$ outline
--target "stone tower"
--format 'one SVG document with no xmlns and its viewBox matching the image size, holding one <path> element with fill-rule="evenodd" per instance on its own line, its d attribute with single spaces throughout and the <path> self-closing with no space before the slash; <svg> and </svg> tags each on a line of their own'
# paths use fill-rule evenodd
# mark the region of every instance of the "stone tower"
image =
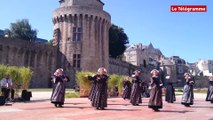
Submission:
<svg viewBox="0 0 213 120">
<path fill-rule="evenodd" d="M 60 58 L 61 62 L 61 67 L 64 67 L 63 61 L 67 60 L 76 70 L 89 71 L 96 71 L 100 67 L 104 67 L 109 68 L 109 58 L 108 56 L 109 52 L 108 38 L 109 30 L 111 23 L 111 19 L 109 14 L 103 10 L 104 3 L 99 0 L 59 0 L 60 7 L 55 10 L 53 14 L 54 32 L 54 45 L 58 47 L 59 51 L 64 55 Z"/>
</svg>

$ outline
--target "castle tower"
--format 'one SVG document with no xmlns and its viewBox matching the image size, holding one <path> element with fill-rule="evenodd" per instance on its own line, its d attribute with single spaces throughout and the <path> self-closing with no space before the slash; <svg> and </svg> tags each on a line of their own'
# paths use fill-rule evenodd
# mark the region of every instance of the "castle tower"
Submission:
<svg viewBox="0 0 213 120">
<path fill-rule="evenodd" d="M 60 59 L 62 64 L 61 67 L 64 67 L 63 61 L 67 60 L 72 66 L 78 70 L 89 71 L 96 71 L 100 67 L 106 67 L 108 70 L 109 62 L 109 49 L 108 40 L 109 30 L 111 23 L 111 19 L 109 14 L 103 10 L 104 3 L 99 0 L 60 0 L 60 7 L 55 10 L 53 14 L 54 32 L 54 45 L 58 47 L 59 51 L 65 56 Z"/>
</svg>

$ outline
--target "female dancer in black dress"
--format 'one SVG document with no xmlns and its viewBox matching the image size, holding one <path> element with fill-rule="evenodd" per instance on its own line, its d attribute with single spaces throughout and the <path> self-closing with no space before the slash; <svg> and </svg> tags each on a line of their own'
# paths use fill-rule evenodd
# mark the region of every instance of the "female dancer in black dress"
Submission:
<svg viewBox="0 0 213 120">
<path fill-rule="evenodd" d="M 140 71 L 136 70 L 134 73 L 133 77 L 132 78 L 132 84 L 133 82 L 131 93 L 130 99 L 130 103 L 135 106 L 138 106 L 141 102 L 142 104 L 141 90 L 141 86 L 140 85 L 142 81 L 141 80 L 139 77 Z"/>
<path fill-rule="evenodd" d="M 174 103 L 172 102 L 176 101 L 175 92 L 175 88 L 174 90 L 173 84 L 175 84 L 179 82 L 180 81 L 173 82 L 172 80 L 171 82 L 170 76 L 166 76 L 166 88 L 165 101 L 167 101 L 169 103 Z"/>
<path fill-rule="evenodd" d="M 209 78 L 209 86 L 207 94 L 206 101 L 211 101 L 209 102 L 213 103 L 213 76 L 212 76 L 210 77 Z"/>
<path fill-rule="evenodd" d="M 69 78 L 63 74 L 63 69 L 59 68 L 59 70 L 58 68 L 54 74 L 53 82 L 54 84 L 53 91 L 51 97 L 51 104 L 52 102 L 55 106 L 56 107 L 63 107 L 62 105 L 64 104 L 65 96 L 65 83 L 69 81 Z"/>
<path fill-rule="evenodd" d="M 155 111 L 159 111 L 159 108 L 160 110 L 163 106 L 162 99 L 162 87 L 163 85 L 161 80 L 159 79 L 158 74 L 159 73 L 158 70 L 155 69 L 151 71 L 151 75 L 152 75 L 150 83 L 151 90 L 150 93 L 150 97 L 148 105 L 148 107 L 153 109 Z"/>
<path fill-rule="evenodd" d="M 185 73 L 184 76 L 184 77 L 186 84 L 184 86 L 182 99 L 181 104 L 185 105 L 186 107 L 190 107 L 190 105 L 193 105 L 194 99 L 194 94 L 193 90 L 194 80 L 192 79 L 190 74 L 189 73 Z"/>
<path fill-rule="evenodd" d="M 98 69 L 99 74 L 95 75 L 94 77 L 90 77 L 91 80 L 92 78 L 95 82 L 95 86 L 94 88 L 92 97 L 91 102 L 92 100 L 92 106 L 96 108 L 97 109 L 104 110 L 105 108 L 106 106 L 107 108 L 107 96 L 108 98 L 107 89 L 107 81 L 109 77 L 106 74 L 107 72 L 105 68 L 102 67 Z"/>
<path fill-rule="evenodd" d="M 131 91 L 131 83 L 129 77 L 127 77 L 123 82 L 123 87 L 124 89 L 122 97 L 124 99 L 130 99 Z"/>
</svg>

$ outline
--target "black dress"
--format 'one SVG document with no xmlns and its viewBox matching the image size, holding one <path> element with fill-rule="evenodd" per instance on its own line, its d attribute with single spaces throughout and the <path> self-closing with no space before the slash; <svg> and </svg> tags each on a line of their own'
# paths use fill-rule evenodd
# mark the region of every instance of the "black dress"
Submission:
<svg viewBox="0 0 213 120">
<path fill-rule="evenodd" d="M 207 94 L 206 101 L 211 101 L 209 102 L 213 103 L 213 81 L 209 81 L 209 86 Z"/>
<path fill-rule="evenodd" d="M 123 86 L 124 89 L 122 97 L 124 99 L 130 99 L 131 91 L 131 82 L 129 81 L 124 81 Z"/>
<path fill-rule="evenodd" d="M 92 78 L 95 80 L 96 80 L 96 85 L 94 89 L 94 95 L 92 99 L 92 106 L 95 107 L 97 108 L 95 109 L 104 109 L 104 107 L 107 107 L 107 96 L 108 98 L 107 89 L 107 84 L 108 76 L 106 75 L 97 75 Z"/>
<path fill-rule="evenodd" d="M 176 101 L 175 92 L 175 88 L 174 90 L 173 84 L 176 83 L 169 80 L 167 80 L 166 83 L 166 88 L 165 101 L 167 101 L 169 103 L 174 103 L 172 102 Z"/>
<path fill-rule="evenodd" d="M 162 86 L 159 84 L 162 84 L 161 80 L 157 77 L 152 77 L 151 80 L 150 84 L 151 86 L 150 95 L 149 104 L 148 102 L 148 107 L 154 109 L 152 110 L 159 111 L 157 110 L 163 107 L 162 98 Z"/>
<path fill-rule="evenodd" d="M 53 91 L 51 97 L 51 103 L 55 104 L 56 108 L 58 104 L 60 106 L 64 104 L 65 96 L 65 82 L 62 80 L 66 77 L 64 76 L 58 76 L 55 78 L 55 82 L 53 86 Z"/>
<path fill-rule="evenodd" d="M 88 98 L 91 102 L 94 97 L 95 92 L 93 91 L 95 91 L 96 83 L 96 76 L 93 77 L 89 76 L 88 75 L 88 79 L 91 80 L 92 83 L 90 91 Z"/>
<path fill-rule="evenodd" d="M 194 94 L 193 90 L 194 80 L 190 79 L 188 79 L 187 81 L 186 79 L 186 84 L 184 86 L 182 98 L 181 104 L 182 104 L 188 107 L 188 106 L 193 105 L 194 99 Z"/>
<path fill-rule="evenodd" d="M 140 87 L 141 79 L 140 81 L 139 77 L 136 77 L 136 76 L 132 78 L 133 85 L 132 86 L 131 94 L 130 99 L 130 103 L 133 105 L 139 105 L 139 103 L 142 103 L 141 90 L 141 85 Z"/>
</svg>

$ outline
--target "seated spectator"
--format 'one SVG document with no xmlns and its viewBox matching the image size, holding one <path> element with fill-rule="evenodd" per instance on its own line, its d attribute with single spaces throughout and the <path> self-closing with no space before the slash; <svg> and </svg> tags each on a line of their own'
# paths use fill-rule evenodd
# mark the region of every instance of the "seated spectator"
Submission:
<svg viewBox="0 0 213 120">
<path fill-rule="evenodd" d="M 12 78 L 11 80 L 9 75 L 6 75 L 6 77 L 2 79 L 0 84 L 1 88 L 2 95 L 4 96 L 6 100 L 7 100 L 11 99 L 9 97 L 9 93 L 11 96 L 12 101 L 14 98 L 14 92 Z"/>
</svg>

